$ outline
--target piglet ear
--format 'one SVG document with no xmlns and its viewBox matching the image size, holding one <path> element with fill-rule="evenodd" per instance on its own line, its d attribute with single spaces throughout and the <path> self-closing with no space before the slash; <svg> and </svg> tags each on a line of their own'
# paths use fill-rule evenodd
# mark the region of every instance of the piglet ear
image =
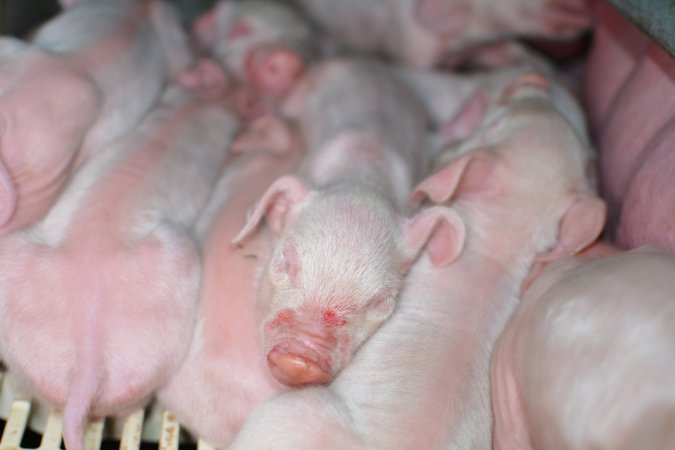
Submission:
<svg viewBox="0 0 675 450">
<path fill-rule="evenodd" d="M 471 11 L 471 6 L 469 2 L 465 1 L 431 0 L 416 0 L 415 5 L 414 17 L 425 29 L 438 34 L 449 34 L 456 35 L 462 31 Z"/>
<path fill-rule="evenodd" d="M 286 225 L 290 210 L 299 203 L 305 200 L 310 191 L 303 181 L 297 177 L 288 175 L 277 179 L 267 190 L 258 203 L 253 211 L 247 219 L 247 223 L 231 243 L 235 245 L 240 245 L 242 241 L 254 233 L 259 223 L 265 218 L 272 231 L 278 234 L 282 232 Z"/>
<path fill-rule="evenodd" d="M 423 210 L 404 224 L 405 253 L 407 257 L 403 268 L 406 272 L 418 257 L 422 251 L 426 251 L 432 263 L 436 266 L 445 266 L 454 261 L 460 254 L 465 242 L 465 224 L 456 212 L 446 207 L 436 206 Z"/>
<path fill-rule="evenodd" d="M 443 204 L 460 194 L 485 193 L 495 190 L 498 181 L 494 175 L 494 170 L 498 159 L 491 153 L 481 150 L 468 153 L 458 158 L 439 171 L 426 178 L 414 189 L 410 200 L 412 204 L 416 205 L 428 199 L 437 204 Z"/>
<path fill-rule="evenodd" d="M 456 115 L 439 129 L 439 134 L 448 141 L 462 141 L 467 139 L 475 133 L 483 119 L 486 113 L 490 103 L 490 96 L 485 90 L 480 89 L 475 92 L 464 103 Z"/>
<path fill-rule="evenodd" d="M 557 244 L 551 251 L 536 258 L 540 262 L 549 262 L 561 257 L 575 254 L 592 244 L 599 236 L 605 224 L 607 209 L 605 202 L 597 197 L 583 194 L 578 196 L 565 213 L 560 223 Z"/>
</svg>

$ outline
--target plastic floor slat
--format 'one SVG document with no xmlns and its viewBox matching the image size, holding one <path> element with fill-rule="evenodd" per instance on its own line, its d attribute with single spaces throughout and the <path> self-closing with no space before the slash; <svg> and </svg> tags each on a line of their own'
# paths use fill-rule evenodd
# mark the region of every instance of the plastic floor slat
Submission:
<svg viewBox="0 0 675 450">
<path fill-rule="evenodd" d="M 27 424 L 31 410 L 31 404 L 29 400 L 18 399 L 11 403 L 11 408 L 0 442 L 0 450 L 33 450 L 20 447 Z M 120 442 L 119 450 L 139 450 L 141 445 L 145 416 L 144 410 L 138 410 L 125 419 Z M 62 448 L 62 438 L 63 426 L 62 415 L 57 411 L 52 411 L 48 417 L 44 432 L 38 450 L 57 450 Z M 162 416 L 158 450 L 179 450 L 180 434 L 180 425 L 170 412 L 164 412 Z M 101 419 L 87 424 L 84 438 L 86 450 L 100 450 L 104 431 L 105 421 Z M 197 450 L 216 450 L 214 447 L 200 439 L 197 444 Z M 4 374 L 0 372 L 0 385 L 3 380 Z"/>
</svg>

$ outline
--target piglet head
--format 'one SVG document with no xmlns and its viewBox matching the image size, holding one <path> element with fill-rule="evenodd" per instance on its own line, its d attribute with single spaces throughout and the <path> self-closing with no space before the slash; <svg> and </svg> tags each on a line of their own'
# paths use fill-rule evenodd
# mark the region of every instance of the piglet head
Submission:
<svg viewBox="0 0 675 450">
<path fill-rule="evenodd" d="M 310 30 L 298 15 L 290 7 L 272 2 L 253 2 L 241 3 L 223 1 L 213 10 L 205 14 L 197 20 L 194 29 L 194 34 L 198 42 L 210 52 L 237 78 L 263 98 L 272 101 L 277 101 L 293 88 L 304 67 L 304 55 L 310 41 Z"/>
<path fill-rule="evenodd" d="M 280 235 L 270 262 L 260 301 L 264 347 L 270 372 L 282 383 L 291 386 L 328 383 L 351 359 L 355 352 L 393 312 L 402 277 L 423 249 L 427 249 L 432 262 L 441 265 L 450 263 L 462 247 L 441 245 L 445 237 L 464 233 L 460 221 L 445 210 L 431 208 L 410 219 L 399 218 L 388 203 L 375 198 L 373 192 L 336 187 L 313 192 L 297 177 L 284 177 L 271 186 L 251 216 L 243 233 L 249 233 L 263 214 L 269 227 Z"/>
</svg>

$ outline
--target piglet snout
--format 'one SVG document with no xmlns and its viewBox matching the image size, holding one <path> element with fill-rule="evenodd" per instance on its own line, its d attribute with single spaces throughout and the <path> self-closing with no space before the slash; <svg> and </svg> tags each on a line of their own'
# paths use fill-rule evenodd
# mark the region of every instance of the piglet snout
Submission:
<svg viewBox="0 0 675 450">
<path fill-rule="evenodd" d="M 255 87 L 259 89 L 266 95 L 274 99 L 282 98 L 294 85 L 301 72 L 304 70 L 304 63 L 301 57 L 296 53 L 288 48 L 277 46 L 267 46 L 256 49 L 252 52 L 247 65 L 247 72 Z"/>
<path fill-rule="evenodd" d="M 277 347 L 268 353 L 268 364 L 270 371 L 275 378 L 281 383 L 291 387 L 297 387 L 314 384 L 323 385 L 330 383 L 332 379 L 331 373 L 323 368 L 319 361 L 313 357 L 311 349 L 304 353 L 288 352 Z"/>
</svg>

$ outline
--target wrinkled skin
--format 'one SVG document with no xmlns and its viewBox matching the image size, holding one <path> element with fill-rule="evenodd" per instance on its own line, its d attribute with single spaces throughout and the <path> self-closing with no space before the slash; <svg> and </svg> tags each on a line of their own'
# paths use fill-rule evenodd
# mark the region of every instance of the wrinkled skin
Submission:
<svg viewBox="0 0 675 450">
<path fill-rule="evenodd" d="M 42 219 L 53 204 L 72 174 L 91 154 L 133 128 L 157 100 L 167 80 L 190 65 L 192 57 L 177 19 L 168 5 L 154 1 L 133 2 L 125 0 L 117 2 L 90 1 L 75 5 L 43 26 L 29 45 L 7 38 L 0 39 L 0 57 L 3 69 L 0 75 L 0 111 L 2 126 L 0 153 L 0 235 Z"/>
<path fill-rule="evenodd" d="M 274 179 L 295 170 L 303 153 L 303 147 L 296 132 L 286 124 L 275 118 L 265 117 L 254 122 L 244 134 L 238 138 L 232 150 L 243 152 L 227 166 L 196 228 L 203 247 L 204 268 L 196 329 L 187 358 L 165 387 L 158 392 L 158 400 L 190 431 L 218 448 L 226 448 L 245 419 L 257 404 L 288 388 L 277 381 L 269 372 L 258 332 L 259 324 L 256 303 L 259 280 L 272 252 L 271 239 L 267 234 L 257 237 L 244 251 L 229 244 L 244 224 L 247 211 Z"/>
<path fill-rule="evenodd" d="M 545 269 L 527 292 L 496 346 L 491 369 L 495 423 L 494 449 L 666 449 L 675 446 L 673 423 L 675 416 L 675 361 L 673 354 L 675 311 L 674 291 L 675 257 L 653 248 L 646 247 L 626 252 L 601 252 L 601 258 L 568 258 L 555 262 Z"/>
<path fill-rule="evenodd" d="M 214 185 L 227 156 L 227 150 L 238 121 L 220 105 L 199 102 L 181 88 L 168 89 L 159 106 L 132 133 L 101 150 L 84 165 L 45 219 L 33 227 L 0 240 L 0 351 L 7 366 L 28 390 L 64 410 L 64 439 L 69 450 L 83 450 L 83 426 L 87 417 L 123 414 L 143 405 L 154 391 L 168 379 L 188 350 L 197 307 L 201 267 L 198 249 L 187 231 L 193 226 Z"/>
<path fill-rule="evenodd" d="M 492 103 L 476 125 L 473 136 L 440 160 L 446 162 L 414 189 L 413 202 L 428 199 L 437 204 L 452 202 L 452 209 L 440 205 L 454 217 L 436 238 L 436 251 L 449 252 L 450 265 L 438 268 L 425 255 L 413 266 L 401 293 L 397 310 L 330 385 L 286 393 L 262 405 L 250 417 L 231 449 L 292 449 L 337 448 L 346 449 L 491 448 L 493 420 L 489 403 L 489 358 L 494 343 L 517 302 L 520 286 L 533 262 L 549 260 L 571 254 L 595 241 L 604 223 L 605 205 L 594 193 L 585 169 L 592 156 L 586 141 L 560 111 L 558 100 L 537 78 L 527 74 L 517 78 L 503 90 L 502 102 Z"/>
<path fill-rule="evenodd" d="M 675 180 L 675 154 L 672 150 L 675 132 L 675 60 L 605 2 L 597 1 L 595 5 L 598 30 L 589 59 L 586 81 L 586 102 L 600 149 L 600 164 L 603 196 L 607 199 L 609 207 L 608 235 L 624 248 L 631 248 L 643 245 L 652 245 L 668 251 L 675 251 L 675 197 L 672 193 Z"/>
<path fill-rule="evenodd" d="M 403 275 L 434 234 L 434 225 L 446 219 L 435 211 L 410 218 L 404 216 L 405 203 L 414 181 L 425 168 L 425 130 L 419 103 L 396 80 L 390 68 L 373 61 L 344 59 L 332 61 L 316 66 L 299 85 L 284 105 L 284 113 L 297 120 L 308 147 L 308 154 L 296 174 L 278 179 L 266 191 L 235 242 L 245 245 L 248 237 L 253 236 L 262 220 L 276 236 L 273 256 L 262 282 L 260 301 L 262 320 L 261 330 L 270 370 L 280 382 L 292 386 L 328 383 L 349 361 L 356 350 L 392 312 Z"/>
</svg>

